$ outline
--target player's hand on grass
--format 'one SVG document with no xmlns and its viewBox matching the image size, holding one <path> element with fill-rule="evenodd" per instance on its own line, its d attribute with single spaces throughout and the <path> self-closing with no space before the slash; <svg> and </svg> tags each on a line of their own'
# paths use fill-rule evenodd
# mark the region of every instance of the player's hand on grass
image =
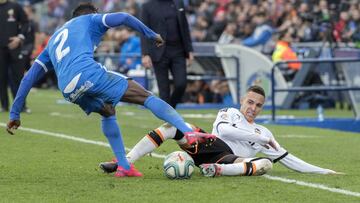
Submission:
<svg viewBox="0 0 360 203">
<path fill-rule="evenodd" d="M 12 135 L 14 134 L 14 130 L 16 130 L 21 124 L 20 120 L 10 120 L 7 124 L 7 129 L 6 129 L 8 133 Z"/>
<path fill-rule="evenodd" d="M 328 172 L 325 174 L 332 175 L 344 175 L 346 174 L 342 172 L 338 172 L 328 169 L 327 168 Z"/>
<path fill-rule="evenodd" d="M 157 47 L 163 46 L 165 42 L 162 37 L 158 34 L 157 34 L 154 40 L 155 40 L 155 43 Z"/>
</svg>

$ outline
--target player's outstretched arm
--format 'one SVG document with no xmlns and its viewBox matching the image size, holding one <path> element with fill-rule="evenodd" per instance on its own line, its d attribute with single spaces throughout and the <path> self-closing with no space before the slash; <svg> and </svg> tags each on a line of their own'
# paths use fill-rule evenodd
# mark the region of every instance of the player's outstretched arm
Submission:
<svg viewBox="0 0 360 203">
<path fill-rule="evenodd" d="M 306 173 L 323 174 L 337 174 L 337 172 L 330 169 L 327 169 L 316 166 L 308 163 L 291 154 L 288 154 L 288 155 L 279 161 L 279 162 L 288 168 L 302 173 Z"/>
<path fill-rule="evenodd" d="M 140 21 L 140 20 L 133 16 L 129 14 L 122 12 L 117 12 L 119 13 L 114 13 L 106 14 L 104 18 L 104 20 L 105 24 L 109 27 L 116 27 L 121 25 L 125 25 L 141 33 L 148 38 L 151 39 L 155 40 L 155 41 L 158 47 L 164 44 L 164 41 L 160 35 L 156 33 Z"/>
<path fill-rule="evenodd" d="M 10 134 L 14 134 L 13 130 L 17 129 L 20 125 L 20 112 L 21 112 L 24 105 L 24 102 L 30 90 L 35 83 L 46 74 L 43 68 L 39 63 L 40 62 L 34 62 L 34 63 L 22 80 L 17 93 L 10 112 L 10 120 L 7 125 L 7 132 Z"/>
<path fill-rule="evenodd" d="M 278 147 L 279 150 L 277 151 L 272 148 L 262 148 L 260 152 L 264 154 L 269 158 L 275 163 L 279 162 L 286 167 L 292 170 L 302 173 L 326 174 L 345 174 L 343 173 L 334 171 L 329 169 L 325 169 L 308 163 L 293 155 L 287 152 L 287 150 L 282 147 L 277 143 Z"/>
<path fill-rule="evenodd" d="M 274 139 L 264 136 L 257 135 L 245 129 L 236 127 L 234 126 L 229 123 L 223 123 L 219 125 L 218 124 L 217 129 L 218 133 L 220 137 L 226 138 L 227 140 L 231 140 L 246 141 L 258 143 L 268 148 L 269 148 L 268 145 L 276 150 L 277 150 L 277 146 Z"/>
</svg>

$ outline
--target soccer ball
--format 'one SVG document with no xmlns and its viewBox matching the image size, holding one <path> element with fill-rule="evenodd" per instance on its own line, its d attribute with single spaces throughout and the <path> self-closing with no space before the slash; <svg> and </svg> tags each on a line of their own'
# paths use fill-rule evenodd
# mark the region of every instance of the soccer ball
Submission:
<svg viewBox="0 0 360 203">
<path fill-rule="evenodd" d="M 175 151 L 165 157 L 164 163 L 163 166 L 165 176 L 169 178 L 170 179 L 189 179 L 191 176 L 194 170 L 195 165 L 193 160 L 192 157 L 185 152 L 181 151 Z"/>
</svg>

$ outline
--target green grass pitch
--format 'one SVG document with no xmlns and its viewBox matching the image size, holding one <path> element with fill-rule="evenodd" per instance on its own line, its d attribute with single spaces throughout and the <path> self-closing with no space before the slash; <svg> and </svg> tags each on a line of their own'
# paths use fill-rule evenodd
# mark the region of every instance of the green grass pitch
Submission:
<svg viewBox="0 0 360 203">
<path fill-rule="evenodd" d="M 295 155 L 310 163 L 323 167 L 346 173 L 346 175 L 317 175 L 296 173 L 277 163 L 269 174 L 270 177 L 280 177 L 286 180 L 292 180 L 303 181 L 305 185 L 283 182 L 262 177 L 224 177 L 210 178 L 202 177 L 197 168 L 190 180 L 169 180 L 163 174 L 162 167 L 163 159 L 147 156 L 141 159 L 136 163 L 136 167 L 145 175 L 141 178 L 128 178 L 118 179 L 110 175 L 101 173 L 97 167 L 99 162 L 110 160 L 113 156 L 109 147 L 50 136 L 46 134 L 64 135 L 96 141 L 107 142 L 100 129 L 100 116 L 94 115 L 86 116 L 76 105 L 59 104 L 62 98 L 58 91 L 46 90 L 38 90 L 31 92 L 27 105 L 32 108 L 33 113 L 29 115 L 22 115 L 22 126 L 28 130 L 17 130 L 15 136 L 7 135 L 4 125 L 8 119 L 8 115 L 0 112 L 0 202 L 184 202 L 360 202 L 360 134 L 312 128 L 267 125 L 282 146 Z M 129 149 L 148 132 L 163 123 L 148 112 L 135 106 L 122 106 L 117 109 L 118 121 L 121 127 L 125 144 Z M 210 131 L 216 110 L 207 110 L 189 111 L 181 110 L 180 112 L 188 122 L 192 122 Z M 169 141 L 161 146 L 155 153 L 164 155 L 179 149 L 173 141 Z M 338 189 L 349 192 L 347 194 L 311 187 L 311 184 L 317 186 L 321 185 L 336 191 Z M 204 118 L 193 118 L 189 115 L 197 113 L 209 115 Z M 40 131 L 30 131 L 35 129 Z"/>
</svg>

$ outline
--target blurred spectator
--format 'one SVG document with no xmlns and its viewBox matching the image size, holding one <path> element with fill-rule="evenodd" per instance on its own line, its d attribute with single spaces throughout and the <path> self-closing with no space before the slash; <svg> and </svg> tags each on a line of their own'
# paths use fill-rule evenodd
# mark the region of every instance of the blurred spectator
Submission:
<svg viewBox="0 0 360 203">
<path fill-rule="evenodd" d="M 207 39 L 210 41 L 217 41 L 222 33 L 226 26 L 226 18 L 225 11 L 223 10 L 221 10 L 217 12 L 213 22 L 211 26 L 208 28 Z"/>
<path fill-rule="evenodd" d="M 348 38 L 349 36 L 345 34 L 345 31 L 348 24 L 349 19 L 349 15 L 346 11 L 342 11 L 340 14 L 340 16 L 339 20 L 335 23 L 333 33 L 334 39 L 338 42 L 340 42 L 344 40 L 344 38 Z"/>
<path fill-rule="evenodd" d="M 136 1 L 137 0 L 127 0 L 126 3 L 125 8 L 125 12 L 126 12 L 136 17 L 140 17 L 140 7 Z"/>
<path fill-rule="evenodd" d="M 360 11 L 358 10 L 353 10 L 351 13 L 351 19 L 348 24 L 347 27 L 346 33 L 344 33 L 344 38 L 346 38 L 348 43 L 348 41 L 360 42 Z"/>
<path fill-rule="evenodd" d="M 225 29 L 223 33 L 221 35 L 218 41 L 219 44 L 228 44 L 233 43 L 237 41 L 235 36 L 236 30 L 237 28 L 235 23 L 230 22 L 230 23 L 227 24 Z"/>
<path fill-rule="evenodd" d="M 273 51 L 272 59 L 274 63 L 279 61 L 290 60 L 298 60 L 298 58 L 295 52 L 291 49 L 290 45 L 293 39 L 292 36 L 294 33 L 294 31 L 290 29 L 285 32 L 281 34 L 277 43 L 276 42 L 276 47 L 274 53 Z M 284 76 L 287 81 L 291 81 L 294 77 L 296 73 L 301 67 L 301 63 L 289 63 L 285 65 L 289 68 L 284 71 L 283 72 Z"/>
<path fill-rule="evenodd" d="M 121 48 L 120 47 L 119 68 L 119 72 L 126 74 L 129 70 L 134 69 L 141 65 L 141 50 L 140 37 L 136 36 L 134 32 L 128 28 L 123 27 L 125 28 L 122 28 L 117 32 L 116 37 L 120 44 Z"/>
<path fill-rule="evenodd" d="M 1 106 L 0 111 L 9 111 L 8 85 L 10 85 L 13 97 L 15 97 L 25 70 L 22 61 L 18 59 L 22 59 L 21 49 L 21 45 L 24 41 L 28 31 L 28 20 L 26 15 L 22 7 L 18 3 L 12 2 L 5 0 L 0 0 L 0 25 L 1 29 L 0 40 L 0 92 Z"/>
<path fill-rule="evenodd" d="M 34 19 L 34 17 L 35 9 L 29 4 L 24 6 L 24 10 L 26 14 L 29 21 L 29 25 L 25 40 L 24 39 L 23 45 L 21 49 L 21 53 L 23 57 L 22 59 L 24 67 L 27 71 L 30 68 L 31 64 L 32 57 L 32 53 L 35 47 L 35 33 L 38 32 L 38 27 L 37 23 Z"/>
<path fill-rule="evenodd" d="M 251 36 L 243 40 L 242 43 L 243 45 L 251 47 L 261 46 L 261 50 L 263 47 L 268 41 L 271 38 L 273 30 L 271 26 L 268 25 L 265 13 L 259 13 L 255 16 L 254 20 L 256 25 L 257 25 Z"/>
<path fill-rule="evenodd" d="M 199 104 L 210 103 L 214 102 L 213 99 L 213 94 L 211 91 L 209 86 L 205 81 L 201 80 L 196 80 L 192 81 L 189 81 L 182 101 L 184 103 L 195 103 Z"/>
<path fill-rule="evenodd" d="M 316 40 L 317 31 L 317 27 L 313 24 L 313 19 L 311 15 L 302 15 L 300 19 L 300 23 L 299 28 L 297 31 L 297 36 L 300 42 L 312 42 Z"/>
<path fill-rule="evenodd" d="M 215 80 L 214 79 L 211 83 L 210 87 L 212 91 L 214 94 L 213 99 L 214 103 L 221 103 L 225 105 L 232 105 L 233 103 L 232 97 L 230 91 L 227 81 Z"/>
</svg>

